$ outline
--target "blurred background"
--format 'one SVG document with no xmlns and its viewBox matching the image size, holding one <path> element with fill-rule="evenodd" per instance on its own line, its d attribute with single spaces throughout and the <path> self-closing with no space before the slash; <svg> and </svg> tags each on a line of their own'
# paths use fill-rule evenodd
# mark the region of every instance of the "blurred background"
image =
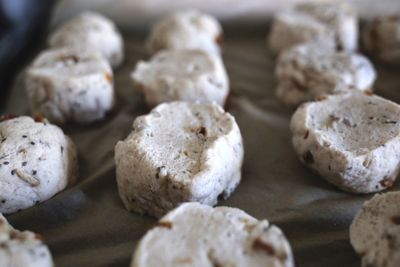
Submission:
<svg viewBox="0 0 400 267">
<path fill-rule="evenodd" d="M 59 23 L 84 10 L 90 10 L 97 11 L 111 18 L 124 33 L 134 32 L 145 32 L 155 19 L 174 10 L 194 8 L 217 16 L 223 24 L 229 24 L 231 29 L 235 25 L 266 25 L 273 13 L 290 5 L 305 0 L 217 0 L 90 0 L 42 0 L 38 1 L 26 0 L 0 0 L 0 111 L 1 113 L 7 97 L 7 91 L 20 68 L 30 60 L 32 54 L 36 53 L 43 42 L 45 34 Z M 353 5 L 363 18 L 367 18 L 373 15 L 392 13 L 400 13 L 400 0 L 349 0 L 348 2 Z"/>
<path fill-rule="evenodd" d="M 147 26 L 158 17 L 177 9 L 182 9 L 195 8 L 214 15 L 224 22 L 262 23 L 268 21 L 270 15 L 278 10 L 299 2 L 306 2 L 303 0 L 168 0 L 84 0 L 63 0 L 58 2 L 52 19 L 52 23 L 56 23 L 84 9 L 95 10 L 111 18 L 121 27 L 128 29 L 142 28 Z M 400 11 L 400 0 L 348 0 L 347 2 L 354 6 L 361 16 L 366 17 L 378 14 Z M 338 2 L 341 0 L 330 0 L 330 2 Z M 315 0 L 322 2 L 323 0 Z"/>
</svg>

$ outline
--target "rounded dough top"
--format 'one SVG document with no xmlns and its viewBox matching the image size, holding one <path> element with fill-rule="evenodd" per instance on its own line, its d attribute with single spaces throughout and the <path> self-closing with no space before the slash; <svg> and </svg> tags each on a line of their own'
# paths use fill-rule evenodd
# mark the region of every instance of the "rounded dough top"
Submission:
<svg viewBox="0 0 400 267">
<path fill-rule="evenodd" d="M 183 11 L 172 14 L 160 20 L 154 25 L 148 41 L 148 47 L 153 53 L 162 49 L 180 49 L 184 48 L 199 49 L 205 50 L 212 53 L 218 54 L 221 35 L 222 33 L 222 28 L 216 19 L 206 14 L 192 10 L 187 11 Z"/>
<path fill-rule="evenodd" d="M 215 60 L 212 60 L 212 56 L 200 50 L 173 50 L 169 51 L 163 51 L 154 56 L 149 63 L 144 62 L 140 62 L 134 74 L 134 78 L 139 78 L 145 84 L 151 84 L 156 78 L 157 80 L 164 79 L 187 79 L 194 80 L 204 75 L 205 74 L 212 73 L 216 68 Z"/>
<path fill-rule="evenodd" d="M 193 177 L 207 166 L 202 165 L 213 157 L 204 152 L 214 145 L 219 138 L 223 138 L 233 130 L 239 131 L 233 117 L 219 106 L 215 104 L 207 104 L 207 105 L 183 102 L 170 102 L 158 106 L 148 115 L 138 117 L 133 124 L 133 131 L 124 142 L 128 145 L 132 142 L 141 151 L 165 168 L 175 179 L 182 179 L 183 182 Z"/>
<path fill-rule="evenodd" d="M 100 74 L 105 75 L 112 75 L 111 68 L 106 60 L 102 58 L 99 54 L 72 48 L 63 48 L 57 49 L 47 50 L 41 53 L 33 63 L 29 69 L 29 71 L 33 74 L 48 76 L 52 76 L 56 78 L 64 78 L 66 79 L 77 78 Z"/>
<path fill-rule="evenodd" d="M 370 88 L 376 77 L 375 71 L 369 60 L 365 57 L 357 53 L 337 52 L 331 43 L 321 39 L 316 41 L 295 46 L 282 53 L 279 58 L 277 66 L 277 76 L 282 76 L 283 80 L 288 75 L 299 77 L 298 84 L 302 83 L 307 88 L 307 77 L 323 81 L 329 86 L 333 86 L 338 88 L 331 88 L 340 91 L 344 89 L 340 86 L 352 86 L 356 89 L 365 90 Z M 296 74 L 296 72 L 302 72 Z"/>
<path fill-rule="evenodd" d="M 51 254 L 49 250 L 42 240 L 41 236 L 29 231 L 19 231 L 13 228 L 6 220 L 0 212 L 0 266 L 21 267 L 52 267 L 54 266 Z"/>
<path fill-rule="evenodd" d="M 355 92 L 347 94 L 333 95 L 322 101 L 317 102 L 307 103 L 304 107 L 309 115 L 306 120 L 306 127 L 320 133 L 322 140 L 339 149 L 353 153 L 357 155 L 362 155 L 383 145 L 392 139 L 398 137 L 400 132 L 400 106 L 390 101 L 374 95 L 369 95 L 369 93 Z"/>
<path fill-rule="evenodd" d="M 308 3 L 303 3 L 296 6 L 295 10 L 308 15 L 327 25 L 336 26 L 343 18 L 355 16 L 354 10 L 352 9 L 350 5 L 343 3 L 314 3 L 310 2 Z"/>
<path fill-rule="evenodd" d="M 0 123 L 0 194 L 2 202 L 0 205 L 0 211 L 8 214 L 34 205 L 37 201 L 41 202 L 48 199 L 58 192 L 62 190 L 70 183 L 74 182 L 76 178 L 77 170 L 76 154 L 75 147 L 72 142 L 63 132 L 60 128 L 45 121 L 37 122 L 30 117 L 23 116 L 6 120 Z"/>
<path fill-rule="evenodd" d="M 400 204 L 400 192 L 389 192 L 384 194 L 377 194 L 371 199 L 365 202 L 354 219 L 350 228 L 350 237 L 351 243 L 356 251 L 363 257 L 363 266 L 395 267 L 400 265 Z"/>
<path fill-rule="evenodd" d="M 120 41 L 121 41 L 120 33 L 118 33 L 114 23 L 107 18 L 99 14 L 92 12 L 85 12 L 78 15 L 70 20 L 66 22 L 57 29 L 50 37 L 49 42 L 50 46 L 76 46 L 80 47 L 83 44 L 89 44 L 94 46 L 94 48 L 99 48 L 102 44 L 98 42 L 109 35 L 106 34 L 110 33 Z"/>
<path fill-rule="evenodd" d="M 134 256 L 132 267 L 181 266 L 241 266 L 245 267 L 258 266 L 291 267 L 293 263 L 290 247 L 282 233 L 277 227 L 271 225 L 265 220 L 259 221 L 239 209 L 226 207 L 220 207 L 214 208 L 196 203 L 185 203 L 169 213 L 161 219 L 157 227 L 147 233 L 140 242 Z"/>
</svg>

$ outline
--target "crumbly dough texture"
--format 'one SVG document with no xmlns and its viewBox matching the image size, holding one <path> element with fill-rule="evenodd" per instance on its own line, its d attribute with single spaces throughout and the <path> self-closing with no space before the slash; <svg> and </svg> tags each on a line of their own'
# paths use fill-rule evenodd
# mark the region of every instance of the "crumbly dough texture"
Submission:
<svg viewBox="0 0 400 267">
<path fill-rule="evenodd" d="M 362 38 L 364 47 L 367 52 L 372 56 L 382 62 L 395 65 L 396 64 L 400 64 L 400 16 L 395 15 L 393 16 L 383 16 L 377 17 L 369 22 L 367 24 L 363 30 Z"/>
<path fill-rule="evenodd" d="M 276 93 L 278 99 L 283 103 L 289 106 L 296 106 L 303 102 L 313 100 L 323 95 L 344 92 L 351 90 L 371 90 L 376 78 L 376 72 L 371 62 L 364 56 L 356 53 L 340 52 L 336 51 L 333 46 L 326 42 L 320 40 L 295 46 L 281 53 L 278 59 L 275 72 L 278 82 Z"/>
<path fill-rule="evenodd" d="M 352 245 L 356 251 L 362 258 L 362 267 L 372 266 L 377 267 L 400 267 L 400 191 L 382 194 L 377 194 L 370 200 L 365 203 L 359 211 L 353 221 L 350 228 L 350 240 Z"/>
<path fill-rule="evenodd" d="M 70 139 L 65 135 L 61 129 L 54 125 L 50 124 L 45 120 L 34 119 L 24 116 L 6 120 L 0 123 L 0 212 L 6 214 L 12 213 L 32 206 L 48 199 L 65 188 L 70 183 L 75 181 L 77 174 L 77 161 L 76 148 Z"/>
<path fill-rule="evenodd" d="M 323 39 L 335 46 L 338 50 L 353 51 L 357 50 L 358 34 L 358 28 L 357 17 L 351 7 L 345 3 L 323 3 L 319 2 L 315 3 L 303 3 L 299 4 L 292 9 L 283 11 L 277 15 L 274 19 L 268 39 L 269 46 L 272 52 L 277 54 L 286 49 L 294 45 L 309 41 L 316 39 Z"/>
<path fill-rule="evenodd" d="M 194 201 L 209 205 L 216 205 L 219 196 L 226 198 L 232 193 L 239 183 L 241 178 L 241 168 L 243 157 L 243 146 L 240 131 L 233 117 L 216 104 L 198 104 L 186 102 L 173 102 L 162 104 L 153 109 L 150 114 L 138 117 L 133 124 L 133 132 L 124 140 L 117 143 L 115 149 L 116 173 L 120 197 L 128 210 L 160 217 L 183 202 Z"/>
<path fill-rule="evenodd" d="M 123 40 L 115 25 L 112 21 L 98 13 L 90 12 L 84 12 L 66 22 L 54 31 L 50 36 L 48 40 L 49 46 L 54 48 L 67 47 L 72 47 L 85 50 L 96 51 L 102 55 L 114 68 L 118 66 L 122 63 L 124 56 Z"/>
<path fill-rule="evenodd" d="M 399 172 L 400 162 L 400 120 L 400 106 L 395 103 L 367 92 L 354 91 L 353 93 L 334 95 L 329 96 L 316 102 L 305 103 L 298 108 L 292 118 L 290 127 L 293 135 L 292 139 L 294 148 L 301 161 L 328 181 L 345 191 L 356 193 L 368 193 L 380 191 L 392 186 Z"/>
<path fill-rule="evenodd" d="M 227 207 L 218 207 L 214 208 L 196 203 L 185 203 L 169 213 L 160 220 L 157 226 L 148 232 L 139 243 L 135 251 L 131 267 L 154 267 L 163 266 L 167 267 L 180 266 L 200 267 L 211 266 L 217 266 L 226 267 L 230 266 L 243 267 L 261 266 L 278 267 L 294 267 L 293 257 L 289 243 L 279 228 L 271 224 L 266 220 L 259 221 L 239 209 Z"/>
<path fill-rule="evenodd" d="M 220 57 L 200 50 L 168 50 L 159 52 L 147 62 L 143 61 L 138 62 L 134 71 L 131 75 L 135 87 L 143 92 L 147 102 L 151 107 L 164 102 L 179 101 L 177 100 L 202 103 L 210 103 L 215 102 L 223 107 L 229 91 L 229 82 L 224 65 Z"/>
<path fill-rule="evenodd" d="M 155 23 L 147 41 L 147 48 L 149 53 L 153 54 L 161 50 L 168 49 L 174 50 L 177 49 L 199 49 L 213 54 L 220 55 L 220 46 L 222 39 L 222 27 L 216 19 L 209 15 L 192 10 L 173 13 Z"/>
<path fill-rule="evenodd" d="M 108 62 L 98 54 L 74 48 L 64 48 L 60 49 L 47 50 L 38 55 L 26 72 L 25 86 L 32 114 L 42 114 L 53 122 L 60 123 L 64 123 L 68 121 L 80 123 L 89 123 L 101 119 L 112 109 L 114 102 L 113 72 Z"/>
<path fill-rule="evenodd" d="M 29 231 L 19 231 L 14 229 L 0 213 L 0 266 L 5 267 L 52 267 L 54 266 L 51 254 L 49 250 L 42 240 L 41 236 Z"/>
</svg>

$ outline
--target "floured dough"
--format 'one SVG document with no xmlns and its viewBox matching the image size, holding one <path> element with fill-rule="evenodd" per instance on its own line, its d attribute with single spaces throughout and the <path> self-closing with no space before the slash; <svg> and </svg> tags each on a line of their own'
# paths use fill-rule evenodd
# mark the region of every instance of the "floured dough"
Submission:
<svg viewBox="0 0 400 267">
<path fill-rule="evenodd" d="M 293 9 L 287 10 L 277 14 L 273 21 L 271 31 L 268 38 L 268 42 L 271 52 L 278 53 L 294 45 L 317 39 L 323 39 L 335 46 L 338 50 L 353 51 L 357 50 L 358 34 L 358 24 L 356 15 L 350 6 L 345 3 L 313 2 L 297 4 Z"/>
<path fill-rule="evenodd" d="M 111 67 L 106 60 L 102 58 L 99 54 L 72 48 L 62 48 L 64 49 L 46 50 L 37 57 L 28 69 L 26 73 L 26 77 L 25 86 L 32 113 L 35 114 L 42 114 L 52 122 L 63 123 L 69 121 L 81 123 L 88 123 L 102 119 L 113 106 L 114 102 L 114 96 L 113 75 Z"/>
<path fill-rule="evenodd" d="M 144 93 L 147 102 L 151 107 L 164 102 L 169 102 L 178 100 L 202 103 L 210 103 L 215 102 L 223 107 L 229 91 L 229 83 L 223 62 L 220 57 L 200 50 L 170 50 L 159 52 L 147 62 L 140 61 L 131 75 L 135 87 L 139 89 Z"/>
<path fill-rule="evenodd" d="M 363 40 L 364 48 L 375 58 L 385 63 L 392 64 L 400 64 L 400 16 L 395 15 L 393 16 L 383 16 L 377 17 L 369 22 L 368 22 L 363 31 Z"/>
<path fill-rule="evenodd" d="M 29 231 L 19 231 L 13 228 L 0 213 L 0 266 L 5 267 L 52 267 L 54 266 L 51 254 L 49 250 L 42 240 L 41 236 Z"/>
<path fill-rule="evenodd" d="M 202 267 L 208 266 L 213 267 L 217 266 L 254 267 L 264 266 L 273 267 L 294 267 L 293 257 L 289 243 L 279 228 L 271 224 L 266 220 L 259 221 L 239 209 L 226 207 L 218 207 L 214 208 L 196 203 L 185 203 L 167 214 L 159 221 L 158 225 L 147 233 L 138 244 L 134 256 L 131 267 L 156 267 L 161 266 L 168 267 L 179 266 Z"/>
<path fill-rule="evenodd" d="M 147 42 L 147 48 L 150 53 L 153 54 L 161 50 L 168 49 L 172 50 L 179 49 L 199 49 L 217 55 L 220 53 L 220 46 L 222 39 L 222 28 L 217 20 L 211 16 L 194 10 L 187 11 L 181 11 L 169 15 L 155 23 L 153 27 Z"/>
<path fill-rule="evenodd" d="M 312 102 L 301 105 L 292 117 L 291 126 L 294 148 L 301 161 L 328 181 L 343 190 L 358 193 L 367 193 L 380 191 L 392 186 L 399 172 L 400 162 L 400 105 L 367 92 L 354 91 L 353 93 L 334 95 L 329 96 L 316 102 Z"/>
<path fill-rule="evenodd" d="M 123 141 L 118 142 L 115 149 L 116 173 L 120 197 L 128 210 L 153 215 L 159 217 L 183 202 L 194 201 L 209 205 L 215 205 L 219 196 L 226 198 L 232 193 L 239 183 L 241 176 L 241 168 L 243 157 L 243 151 L 242 138 L 238 127 L 233 117 L 216 104 L 197 104 L 185 102 L 172 102 L 159 105 L 147 115 L 141 116 L 134 121 L 132 133 Z"/>
<path fill-rule="evenodd" d="M 69 137 L 65 135 L 61 129 L 39 118 L 35 120 L 30 117 L 24 117 L 11 118 L 0 122 L 0 212 L 6 214 L 12 213 L 27 208 L 44 201 L 66 188 L 67 185 L 75 181 L 77 174 L 77 160 L 76 149 Z"/>
<path fill-rule="evenodd" d="M 276 67 L 276 76 L 278 81 L 278 85 L 276 93 L 278 99 L 285 104 L 291 106 L 295 106 L 303 102 L 313 100 L 323 95 L 343 92 L 347 92 L 351 90 L 360 90 L 362 91 L 371 90 L 376 77 L 376 72 L 372 64 L 367 58 L 360 54 L 336 51 L 334 47 L 323 41 L 317 41 L 295 46 L 281 53 L 278 59 Z"/>
<path fill-rule="evenodd" d="M 102 55 L 113 67 L 117 67 L 122 63 L 124 55 L 123 46 L 123 40 L 121 35 L 116 28 L 115 24 L 110 20 L 100 14 L 92 12 L 84 12 L 66 22 L 54 31 L 50 36 L 48 42 L 50 47 L 56 48 L 65 47 L 72 47 L 85 50 L 96 51 Z"/>
<path fill-rule="evenodd" d="M 356 251 L 362 257 L 362 267 L 372 266 L 377 267 L 400 267 L 400 191 L 382 194 L 377 194 L 370 200 L 365 203 L 359 211 L 353 221 L 350 228 L 350 240 L 352 245 Z"/>
</svg>

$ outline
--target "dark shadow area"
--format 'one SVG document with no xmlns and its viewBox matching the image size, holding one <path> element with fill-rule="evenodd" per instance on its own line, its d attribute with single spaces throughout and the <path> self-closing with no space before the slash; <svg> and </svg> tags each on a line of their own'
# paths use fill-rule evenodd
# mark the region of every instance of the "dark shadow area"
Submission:
<svg viewBox="0 0 400 267">
<path fill-rule="evenodd" d="M 28 61 L 36 52 L 42 43 L 45 35 L 52 8 L 57 1 L 51 0 L 42 0 L 38 1 L 24 0 L 0 0 L 0 113 L 4 113 L 4 106 L 9 94 L 11 85 L 21 67 L 25 65 Z"/>
</svg>

